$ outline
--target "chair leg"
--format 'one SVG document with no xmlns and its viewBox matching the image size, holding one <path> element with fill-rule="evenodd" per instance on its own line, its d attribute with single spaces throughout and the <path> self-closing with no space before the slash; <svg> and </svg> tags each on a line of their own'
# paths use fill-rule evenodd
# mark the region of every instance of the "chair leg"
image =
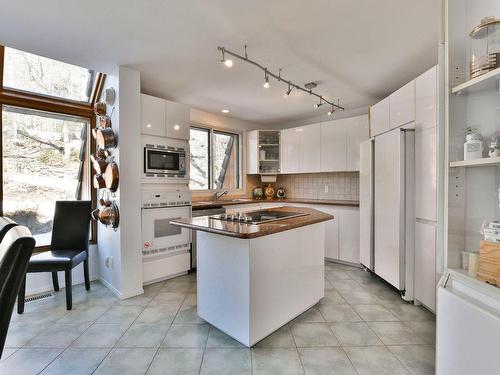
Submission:
<svg viewBox="0 0 500 375">
<path fill-rule="evenodd" d="M 25 296 L 26 280 L 26 276 L 25 276 L 21 284 L 18 294 L 18 301 L 17 310 L 18 314 L 23 314 L 24 312 Z"/>
<path fill-rule="evenodd" d="M 69 270 L 65 270 L 65 282 L 66 296 L 66 300 L 67 310 L 71 310 L 72 308 L 72 271 L 70 268 Z"/>
<path fill-rule="evenodd" d="M 52 278 L 54 291 L 56 291 L 56 292 L 60 290 L 59 288 L 58 277 L 57 272 L 52 272 Z"/>
<path fill-rule="evenodd" d="M 85 286 L 86 290 L 90 290 L 90 286 L 89 269 L 89 263 L 88 259 L 86 260 L 84 260 L 83 265 L 84 272 Z"/>
</svg>

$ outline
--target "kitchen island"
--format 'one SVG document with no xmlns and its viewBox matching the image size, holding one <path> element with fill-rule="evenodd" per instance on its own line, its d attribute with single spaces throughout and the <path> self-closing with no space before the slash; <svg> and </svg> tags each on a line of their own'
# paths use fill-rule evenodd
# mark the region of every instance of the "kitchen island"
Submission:
<svg viewBox="0 0 500 375">
<path fill-rule="evenodd" d="M 250 347 L 316 304 L 324 295 L 324 274 L 325 222 L 334 217 L 313 209 L 298 207 L 281 207 L 272 209 L 245 213 L 240 217 L 233 217 L 208 216 L 174 220 L 170 224 L 195 230 L 197 237 L 197 273 L 198 315 L 208 322 L 246 346 Z"/>
</svg>

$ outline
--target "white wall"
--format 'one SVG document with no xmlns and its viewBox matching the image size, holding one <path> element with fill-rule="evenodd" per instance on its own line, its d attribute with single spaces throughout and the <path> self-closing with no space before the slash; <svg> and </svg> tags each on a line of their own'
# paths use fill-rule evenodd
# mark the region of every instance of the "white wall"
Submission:
<svg viewBox="0 0 500 375">
<path fill-rule="evenodd" d="M 142 284 L 141 230 L 141 209 L 140 172 L 141 168 L 140 139 L 140 72 L 124 67 L 118 67 L 116 73 L 107 75 L 105 88 L 112 87 L 116 90 L 116 96 L 115 109 L 108 108 L 108 114 L 112 114 L 112 126 L 118 136 L 118 147 L 111 152 L 119 166 L 120 172 L 120 181 L 118 190 L 115 198 L 120 211 L 120 224 L 116 231 L 98 224 L 98 267 L 100 280 L 120 298 L 126 298 L 143 293 Z M 109 267 L 105 266 L 106 257 L 113 257 Z"/>
<path fill-rule="evenodd" d="M 196 124 L 214 127 L 216 128 L 240 131 L 245 131 L 266 128 L 266 126 L 231 117 L 227 115 L 213 113 L 194 108 L 191 108 L 190 113 L 190 119 L 193 124 Z"/>
</svg>

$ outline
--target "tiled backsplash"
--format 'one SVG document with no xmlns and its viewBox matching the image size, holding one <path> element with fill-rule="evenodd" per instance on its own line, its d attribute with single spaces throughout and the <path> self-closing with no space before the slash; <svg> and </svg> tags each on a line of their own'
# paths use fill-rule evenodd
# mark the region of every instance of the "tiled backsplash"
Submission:
<svg viewBox="0 0 500 375">
<path fill-rule="evenodd" d="M 320 199 L 345 200 L 359 200 L 359 172 L 335 172 L 331 173 L 320 173 L 300 174 L 278 175 L 276 183 L 272 186 L 285 188 L 288 197 L 293 198 Z M 247 185 L 250 193 L 253 186 L 257 186 L 266 185 L 255 179 L 247 179 Z"/>
</svg>

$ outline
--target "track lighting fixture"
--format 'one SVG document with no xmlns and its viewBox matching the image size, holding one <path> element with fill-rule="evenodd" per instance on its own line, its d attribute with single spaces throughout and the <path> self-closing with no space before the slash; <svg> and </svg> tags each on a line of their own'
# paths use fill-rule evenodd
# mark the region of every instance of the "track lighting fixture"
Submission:
<svg viewBox="0 0 500 375">
<path fill-rule="evenodd" d="M 267 73 L 267 70 L 265 70 L 265 81 L 263 85 L 264 88 L 268 88 L 270 87 L 269 82 L 269 77 Z"/>
<path fill-rule="evenodd" d="M 222 49 L 222 59 L 220 61 L 222 64 L 223 62 L 225 66 L 230 68 L 231 67 L 233 66 L 233 61 L 230 59 L 226 59 L 225 56 L 225 49 Z"/>
<path fill-rule="evenodd" d="M 216 48 L 222 53 L 222 60 L 219 60 L 226 65 L 224 66 L 230 67 L 233 65 L 233 61 L 225 57 L 226 54 L 255 66 L 263 71 L 265 75 L 265 80 L 263 86 L 265 88 L 270 88 L 269 77 L 275 78 L 278 82 L 282 82 L 288 85 L 288 90 L 283 94 L 284 98 L 288 97 L 294 88 L 301 91 L 319 98 L 319 103 L 315 104 L 314 108 L 318 108 L 324 104 L 328 104 L 332 107 L 328 112 L 329 116 L 337 110 L 344 110 L 344 108 L 339 105 L 340 100 L 335 103 L 323 98 L 323 96 L 311 90 L 317 86 L 317 83 L 311 82 L 303 87 L 283 78 L 281 74 L 281 69 L 279 69 L 279 73 L 275 74 L 271 72 L 265 67 L 257 62 L 248 58 L 247 46 L 245 44 L 245 51 L 244 56 L 228 50 L 220 46 Z"/>
<path fill-rule="evenodd" d="M 320 99 L 319 103 L 316 104 L 315 103 L 314 108 L 317 109 L 321 106 L 323 105 L 323 99 L 320 95 Z"/>
</svg>

